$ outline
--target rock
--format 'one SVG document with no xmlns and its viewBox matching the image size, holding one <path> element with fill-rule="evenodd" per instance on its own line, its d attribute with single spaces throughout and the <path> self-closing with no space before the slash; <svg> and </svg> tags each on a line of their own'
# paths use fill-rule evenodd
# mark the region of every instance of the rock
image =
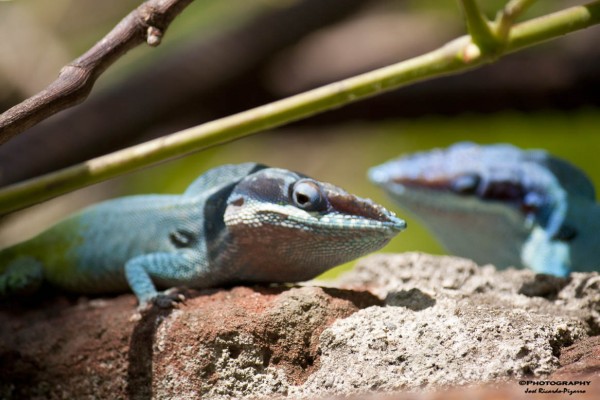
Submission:
<svg viewBox="0 0 600 400">
<path fill-rule="evenodd" d="M 428 390 L 432 398 L 491 395 L 499 388 L 506 398 L 520 398 L 530 386 L 515 385 L 514 380 L 567 379 L 577 376 L 600 380 L 599 345 L 600 278 L 597 273 L 574 274 L 566 280 L 521 270 L 496 271 L 492 266 L 480 267 L 466 259 L 410 253 L 401 255 L 375 255 L 361 261 L 356 269 L 324 288 L 319 280 L 303 286 L 240 287 L 189 292 L 187 301 L 172 310 L 153 309 L 139 316 L 132 295 L 93 300 L 58 297 L 25 304 L 4 304 L 0 309 L 0 399 L 119 398 L 175 398 L 198 399 L 270 398 L 315 398 L 342 395 L 359 395 L 363 398 L 385 398 L 368 392 L 384 392 L 397 399 L 413 398 L 399 392 Z M 446 387 L 459 387 L 451 391 L 435 392 Z"/>
<path fill-rule="evenodd" d="M 419 253 L 405 253 L 403 254 L 380 254 L 371 256 L 360 261 L 354 269 L 337 280 L 335 286 L 353 289 L 370 290 L 381 298 L 393 302 L 398 293 L 418 289 L 432 298 L 442 297 L 465 298 L 500 309 L 521 309 L 543 315 L 572 317 L 583 322 L 589 335 L 592 336 L 600 334 L 600 276 L 597 272 L 589 273 L 572 273 L 568 279 L 540 274 L 536 274 L 530 270 L 507 269 L 498 271 L 490 265 L 480 267 L 472 261 L 458 257 L 446 256 L 435 256 Z"/>
<path fill-rule="evenodd" d="M 237 287 L 230 290 L 201 291 L 179 308 L 169 311 L 154 309 L 137 319 L 134 297 L 130 295 L 104 301 L 86 301 L 73 305 L 62 302 L 50 308 L 27 310 L 4 310 L 0 315 L 0 399 L 45 398 L 230 398 L 285 395 L 291 385 L 301 384 L 318 366 L 318 343 L 321 332 L 337 319 L 346 317 L 364 307 L 380 304 L 379 300 L 369 293 L 316 287 L 284 288 Z"/>
<path fill-rule="evenodd" d="M 551 379 L 560 380 L 571 379 L 596 379 L 600 378 L 600 337 L 596 336 L 585 339 L 571 346 L 562 350 L 560 357 L 560 364 L 563 366 L 557 370 L 551 375 Z"/>
<path fill-rule="evenodd" d="M 458 299 L 439 296 L 434 305 L 416 311 L 406 307 L 370 307 L 342 320 L 338 320 L 321 334 L 321 367 L 311 375 L 298 393 L 313 398 L 325 389 L 331 394 L 342 395 L 371 390 L 391 391 L 425 389 L 433 389 L 441 387 L 526 378 L 538 378 L 547 376 L 559 366 L 560 349 L 586 336 L 584 324 L 575 319 L 529 313 L 521 309 L 504 309 L 467 299 Z"/>
<path fill-rule="evenodd" d="M 204 398 L 286 395 L 290 385 L 303 383 L 317 366 L 317 348 L 321 332 L 337 319 L 346 317 L 363 307 L 379 303 L 377 299 L 368 293 L 351 292 L 313 287 L 269 290 L 237 288 L 230 292 L 218 292 L 211 296 L 209 307 L 197 307 L 198 298 L 191 300 L 188 309 L 175 310 L 167 323 L 157 329 L 154 345 L 158 368 L 154 367 L 153 381 L 157 383 L 154 392 L 159 399 L 179 394 L 185 398 L 192 398 L 199 393 Z M 163 382 L 173 382 L 172 386 Z"/>
<path fill-rule="evenodd" d="M 497 272 L 493 266 L 479 267 L 472 261 L 455 257 L 439 257 L 416 253 L 398 255 L 375 255 L 362 260 L 354 270 L 339 278 L 335 284 L 347 288 L 372 290 L 385 300 L 387 307 L 370 307 L 334 324 L 323 332 L 321 339 L 321 368 L 311 376 L 304 386 L 305 391 L 311 386 L 313 394 L 320 392 L 322 387 L 329 387 L 328 392 L 342 395 L 371 388 L 386 391 L 411 390 L 518 380 L 562 380 L 584 379 L 600 382 L 600 339 L 587 335 L 599 335 L 600 279 L 597 273 L 574 273 L 568 279 L 536 274 L 531 271 L 510 269 Z M 458 398 L 483 393 L 493 398 L 496 389 L 479 388 L 454 391 Z M 498 388 L 508 398 L 522 398 L 523 386 Z M 590 399 L 600 393 L 600 388 L 574 386 L 566 389 L 584 390 Z M 360 366 L 355 370 L 339 371 L 339 365 L 355 365 L 359 359 Z"/>
</svg>

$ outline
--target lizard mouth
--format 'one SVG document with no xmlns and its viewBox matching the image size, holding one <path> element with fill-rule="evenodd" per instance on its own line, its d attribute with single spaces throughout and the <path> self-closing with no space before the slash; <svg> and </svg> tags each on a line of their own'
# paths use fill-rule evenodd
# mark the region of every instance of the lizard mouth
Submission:
<svg viewBox="0 0 600 400">
<path fill-rule="evenodd" d="M 400 188 L 425 190 L 443 193 L 449 193 L 464 198 L 471 197 L 483 202 L 497 202 L 511 205 L 521 210 L 524 214 L 528 214 L 540 207 L 548 201 L 548 194 L 539 187 L 528 185 L 521 179 L 514 178 L 495 180 L 485 179 L 475 173 L 468 172 L 463 174 L 438 176 L 430 178 L 424 176 L 420 177 L 395 175 L 390 177 L 387 182 L 379 184 L 390 186 L 396 186 Z"/>
<path fill-rule="evenodd" d="M 354 229 L 359 229 L 388 228 L 396 233 L 406 229 L 407 225 L 403 219 L 399 218 L 392 212 L 369 199 L 361 198 L 341 190 L 336 187 L 327 187 L 330 185 L 322 185 L 324 193 L 327 199 L 329 206 L 326 214 L 319 219 L 322 221 L 334 220 L 341 224 L 350 226 Z"/>
</svg>

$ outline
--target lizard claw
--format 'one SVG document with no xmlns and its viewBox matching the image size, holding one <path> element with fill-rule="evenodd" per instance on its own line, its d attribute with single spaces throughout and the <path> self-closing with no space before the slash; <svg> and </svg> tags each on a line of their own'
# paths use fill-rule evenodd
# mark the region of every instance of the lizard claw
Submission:
<svg viewBox="0 0 600 400">
<path fill-rule="evenodd" d="M 168 309 L 175 308 L 177 304 L 181 303 L 185 301 L 185 297 L 183 293 L 179 292 L 179 290 L 175 288 L 173 288 L 160 292 L 144 301 L 141 301 L 138 307 L 138 311 L 142 313 L 147 312 L 154 307 L 161 309 Z"/>
<path fill-rule="evenodd" d="M 159 293 L 154 297 L 152 298 L 151 303 L 159 308 L 163 309 L 167 309 L 174 308 L 176 305 L 185 301 L 185 297 L 183 293 L 179 292 L 177 288 L 171 288 Z"/>
</svg>

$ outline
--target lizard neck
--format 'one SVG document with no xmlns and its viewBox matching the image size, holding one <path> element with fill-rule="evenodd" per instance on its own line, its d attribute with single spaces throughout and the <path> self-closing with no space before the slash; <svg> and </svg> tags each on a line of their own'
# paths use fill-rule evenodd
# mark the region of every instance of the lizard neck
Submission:
<svg viewBox="0 0 600 400">
<path fill-rule="evenodd" d="M 494 265 L 500 268 L 511 266 L 522 267 L 519 255 L 522 244 L 529 234 L 518 211 L 500 204 L 483 204 L 475 199 L 461 198 L 444 193 L 438 193 L 434 195 L 415 189 L 404 195 L 401 202 L 402 206 L 419 218 L 441 243 L 449 253 L 472 259 L 480 264 L 486 264 L 493 260 Z"/>
</svg>

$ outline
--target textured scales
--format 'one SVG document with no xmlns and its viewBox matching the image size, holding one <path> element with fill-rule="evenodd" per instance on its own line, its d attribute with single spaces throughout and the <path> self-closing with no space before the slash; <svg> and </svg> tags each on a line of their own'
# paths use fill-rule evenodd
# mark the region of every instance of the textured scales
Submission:
<svg viewBox="0 0 600 400">
<path fill-rule="evenodd" d="M 253 163 L 227 165 L 210 170 L 193 182 L 182 195 L 149 195 L 125 197 L 100 203 L 71 216 L 30 240 L 0 251 L 0 296 L 33 291 L 45 280 L 57 287 L 80 293 L 100 293 L 133 290 L 141 305 L 165 296 L 155 289 L 182 285 L 199 288 L 246 282 L 292 282 L 310 279 L 332 267 L 379 249 L 406 226 L 404 221 L 372 201 L 354 196 L 333 185 L 317 181 L 297 173 Z"/>
<path fill-rule="evenodd" d="M 456 144 L 446 149 L 439 149 L 407 155 L 373 168 L 369 172 L 370 180 L 383 188 L 399 205 L 413 213 L 422 221 L 451 253 L 471 258 L 480 263 L 491 263 L 499 267 L 529 267 L 538 272 L 564 276 L 571 271 L 591 271 L 600 269 L 600 209 L 596 203 L 594 187 L 586 175 L 576 167 L 541 150 L 522 150 L 507 143 L 483 146 L 465 142 Z"/>
</svg>

